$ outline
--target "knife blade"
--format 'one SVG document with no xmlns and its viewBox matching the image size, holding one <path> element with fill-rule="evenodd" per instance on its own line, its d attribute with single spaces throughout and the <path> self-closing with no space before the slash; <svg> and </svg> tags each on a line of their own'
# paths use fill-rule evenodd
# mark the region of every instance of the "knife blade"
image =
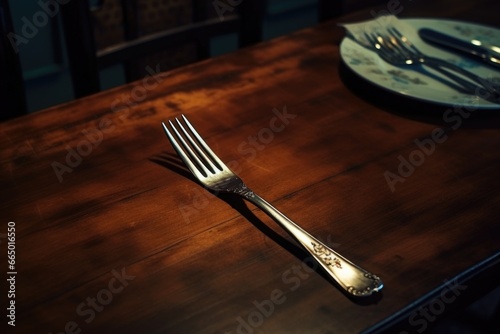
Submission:
<svg viewBox="0 0 500 334">
<path fill-rule="evenodd" d="M 452 51 L 455 51 L 464 55 L 470 56 L 485 63 L 500 69 L 500 47 L 484 43 L 478 40 L 473 40 L 467 41 L 427 28 L 421 28 L 418 32 L 420 37 L 425 41 L 435 45 L 440 46 Z"/>
</svg>

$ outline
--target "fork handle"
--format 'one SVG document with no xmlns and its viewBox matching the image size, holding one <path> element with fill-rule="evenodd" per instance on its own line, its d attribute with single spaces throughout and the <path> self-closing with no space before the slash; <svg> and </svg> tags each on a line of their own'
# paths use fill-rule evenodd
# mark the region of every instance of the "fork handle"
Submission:
<svg viewBox="0 0 500 334">
<path fill-rule="evenodd" d="M 350 294 L 357 297 L 370 295 L 374 292 L 379 291 L 383 286 L 381 279 L 377 276 L 361 268 L 333 250 L 304 230 L 288 218 L 269 203 L 255 193 L 249 195 L 244 197 L 258 207 L 274 220 L 301 244 L 330 276 L 346 291 Z"/>
<path fill-rule="evenodd" d="M 495 97 L 500 97 L 500 85 L 492 82 L 465 69 L 461 67 L 442 59 L 431 57 L 425 57 L 423 62 L 421 63 L 437 70 L 443 69 L 452 71 L 462 75 L 474 81 L 483 87 L 486 91 L 485 93 L 491 94 Z"/>
</svg>

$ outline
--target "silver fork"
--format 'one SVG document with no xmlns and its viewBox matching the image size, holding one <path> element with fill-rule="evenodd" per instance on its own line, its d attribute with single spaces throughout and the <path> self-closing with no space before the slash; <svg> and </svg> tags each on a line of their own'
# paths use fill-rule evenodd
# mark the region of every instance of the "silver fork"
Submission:
<svg viewBox="0 0 500 334">
<path fill-rule="evenodd" d="M 500 95 L 500 85 L 492 82 L 461 67 L 442 59 L 430 56 L 423 53 L 406 37 L 394 27 L 388 27 L 387 34 L 375 33 L 365 33 L 365 37 L 379 56 L 387 62 L 396 66 L 411 67 L 415 68 L 419 66 L 424 65 L 435 70 L 451 79 L 461 86 L 463 92 L 471 94 L 475 94 L 490 100 L 497 102 Z M 469 78 L 471 81 L 464 79 Z"/>
<path fill-rule="evenodd" d="M 382 289 L 383 284 L 380 278 L 366 271 L 331 249 L 297 225 L 262 198 L 249 189 L 238 176 L 229 169 L 217 156 L 205 142 L 183 114 L 182 116 L 185 126 L 176 118 L 177 127 L 172 121 L 168 122 L 173 132 L 168 129 L 166 124 L 162 122 L 163 127 L 174 149 L 201 184 L 215 192 L 225 192 L 239 195 L 254 204 L 266 213 L 300 243 L 303 247 L 340 286 L 351 295 L 359 297 L 369 295 Z"/>
</svg>

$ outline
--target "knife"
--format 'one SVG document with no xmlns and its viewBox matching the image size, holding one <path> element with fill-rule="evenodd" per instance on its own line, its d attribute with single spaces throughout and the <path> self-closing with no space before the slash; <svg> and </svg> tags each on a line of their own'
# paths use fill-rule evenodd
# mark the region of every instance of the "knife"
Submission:
<svg viewBox="0 0 500 334">
<path fill-rule="evenodd" d="M 500 47 L 484 43 L 478 40 L 473 40 L 467 41 L 427 28 L 421 28 L 418 32 L 420 37 L 425 41 L 435 45 L 441 46 L 453 51 L 456 51 L 465 55 L 471 56 L 490 65 L 500 69 Z"/>
</svg>

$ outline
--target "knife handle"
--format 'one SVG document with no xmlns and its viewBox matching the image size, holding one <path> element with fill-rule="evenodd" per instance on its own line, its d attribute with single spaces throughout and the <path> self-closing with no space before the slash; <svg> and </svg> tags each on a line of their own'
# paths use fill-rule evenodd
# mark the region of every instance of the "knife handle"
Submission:
<svg viewBox="0 0 500 334">
<path fill-rule="evenodd" d="M 419 29 L 419 36 L 424 40 L 430 42 L 439 46 L 442 46 L 471 55 L 478 57 L 484 61 L 487 56 L 487 51 L 482 46 L 474 45 L 473 43 L 456 38 L 449 35 L 438 32 L 438 31 L 426 28 Z"/>
</svg>

